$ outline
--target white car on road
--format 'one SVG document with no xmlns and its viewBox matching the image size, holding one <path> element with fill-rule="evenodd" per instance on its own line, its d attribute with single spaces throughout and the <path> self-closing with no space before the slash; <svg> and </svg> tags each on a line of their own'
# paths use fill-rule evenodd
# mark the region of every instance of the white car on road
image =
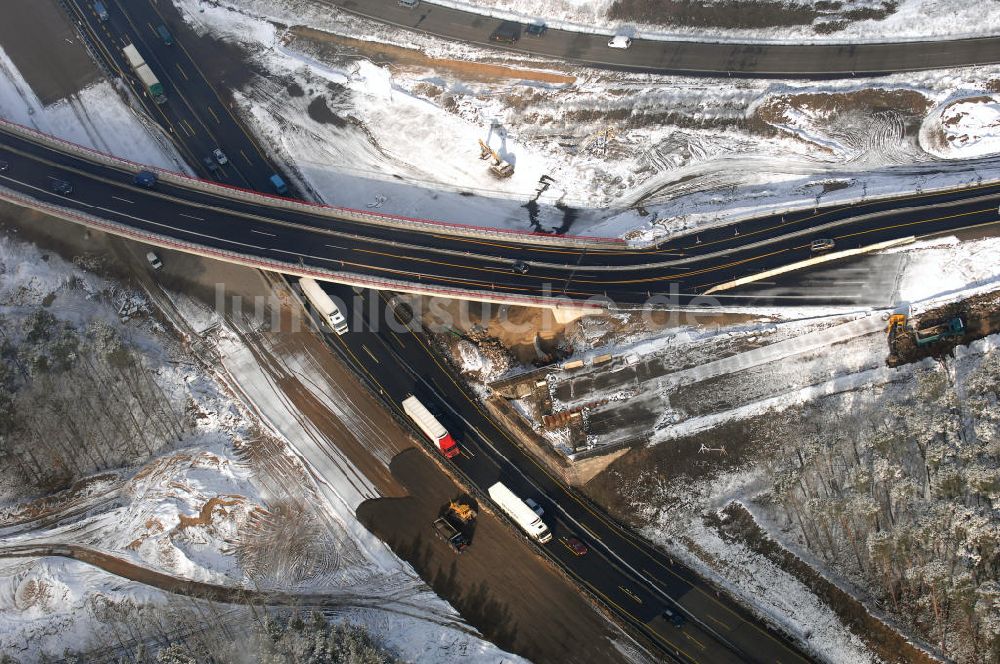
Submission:
<svg viewBox="0 0 1000 664">
<path fill-rule="evenodd" d="M 632 40 L 628 37 L 624 35 L 616 35 L 607 43 L 610 48 L 622 49 L 626 49 L 630 47 Z"/>
</svg>

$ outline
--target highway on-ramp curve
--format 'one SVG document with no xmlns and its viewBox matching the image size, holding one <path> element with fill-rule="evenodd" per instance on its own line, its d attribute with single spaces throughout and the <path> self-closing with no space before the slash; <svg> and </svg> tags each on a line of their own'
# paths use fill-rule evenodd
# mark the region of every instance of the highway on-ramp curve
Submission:
<svg viewBox="0 0 1000 664">
<path fill-rule="evenodd" d="M 1000 37 L 931 41 L 906 41 L 895 43 L 839 43 L 783 44 L 760 42 L 667 41 L 635 39 L 629 49 L 608 48 L 609 35 L 550 29 L 541 38 L 523 35 L 516 43 L 501 45 L 507 50 L 545 57 L 553 57 L 589 65 L 652 73 L 760 78 L 844 78 L 996 63 L 1000 62 Z M 322 0 L 328 4 L 371 19 L 445 38 L 483 46 L 501 46 L 490 41 L 490 35 L 501 25 L 501 19 L 424 2 L 413 8 L 401 7 L 396 0 Z"/>
</svg>

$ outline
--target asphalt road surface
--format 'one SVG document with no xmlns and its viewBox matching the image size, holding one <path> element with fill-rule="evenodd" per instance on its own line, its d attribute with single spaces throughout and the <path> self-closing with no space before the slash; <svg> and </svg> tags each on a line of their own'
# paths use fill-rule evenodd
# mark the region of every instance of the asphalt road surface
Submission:
<svg viewBox="0 0 1000 664">
<path fill-rule="evenodd" d="M 652 73 L 761 78 L 844 78 L 994 63 L 1000 62 L 1000 37 L 939 41 L 887 43 L 796 44 L 726 43 L 682 41 L 633 40 L 629 49 L 608 48 L 609 36 L 549 29 L 541 38 L 522 33 L 515 44 L 499 44 L 490 40 L 502 20 L 423 2 L 414 8 L 401 7 L 395 0 L 322 0 L 327 3 L 368 18 L 444 38 L 484 46 L 491 46 L 532 55 L 557 58 L 588 65 Z"/>
<path fill-rule="evenodd" d="M 0 173 L 0 185 L 44 203 L 107 219 L 135 229 L 214 250 L 279 262 L 293 272 L 318 271 L 331 279 L 357 283 L 380 279 L 386 286 L 477 298 L 487 297 L 527 302 L 536 297 L 579 303 L 599 303 L 626 308 L 650 303 L 668 306 L 699 304 L 760 304 L 771 301 L 799 304 L 857 304 L 855 290 L 789 293 L 776 300 L 720 293 L 707 300 L 701 294 L 717 284 L 813 257 L 812 239 L 832 239 L 837 250 L 865 246 L 882 241 L 994 223 L 1000 218 L 1000 184 L 990 184 L 942 194 L 917 194 L 893 199 L 771 216 L 673 239 L 648 249 L 610 248 L 606 243 L 595 249 L 538 245 L 513 237 L 488 240 L 332 218 L 307 207 L 286 210 L 277 199 L 239 200 L 231 192 L 207 193 L 162 181 L 152 190 L 132 184 L 135 167 L 111 167 L 23 139 L 0 125 L 0 157 L 9 167 Z M 57 179 L 72 183 L 70 195 L 52 189 Z M 524 274 L 512 269 L 518 260 L 528 268 Z"/>
<path fill-rule="evenodd" d="M 225 184 L 261 191 L 272 191 L 269 177 L 278 171 L 255 141 L 232 110 L 228 90 L 210 84 L 211 76 L 205 73 L 206 61 L 191 52 L 198 44 L 180 37 L 188 34 L 176 10 L 170 3 L 139 2 L 119 3 L 107 0 L 108 20 L 101 20 L 94 10 L 92 2 L 81 0 L 64 0 L 71 18 L 95 56 L 108 73 L 125 81 L 150 118 L 162 126 L 187 164 L 201 177 Z M 164 88 L 165 102 L 156 104 L 134 73 L 122 50 L 128 44 L 133 44 Z M 171 34 L 173 43 L 168 45 L 156 31 L 163 24 Z M 229 162 L 221 165 L 211 154 L 215 148 L 221 149 Z M 219 44 L 215 56 L 225 56 L 226 46 Z"/>
<path fill-rule="evenodd" d="M 344 335 L 326 334 L 328 341 L 405 423 L 400 401 L 414 393 L 456 438 L 463 452 L 450 461 L 481 492 L 500 480 L 522 498 L 534 498 L 545 511 L 543 518 L 553 534 L 553 540 L 538 547 L 624 621 L 644 635 L 665 655 L 682 662 L 779 662 L 788 663 L 809 661 L 794 645 L 764 627 L 728 597 L 718 594 L 693 572 L 609 520 L 600 509 L 570 490 L 521 449 L 506 430 L 494 423 L 477 400 L 431 349 L 431 341 L 422 333 L 406 329 L 409 313 L 391 306 L 387 294 L 369 290 L 357 292 L 346 286 L 323 284 L 332 297 L 347 303 L 352 332 Z M 582 539 L 591 550 L 584 556 L 575 555 L 559 539 L 572 536 Z M 680 612 L 689 619 L 681 628 L 674 625 L 661 615 L 666 608 Z M 475 544 L 465 555 L 475 555 Z"/>
<path fill-rule="evenodd" d="M 5 145 L 49 162 L 15 168 L 19 155 L 9 152 L 12 166 L 1 182 L 24 193 L 177 239 L 304 267 L 411 284 L 420 288 L 476 293 L 479 297 L 598 299 L 623 307 L 636 306 L 657 295 L 660 304 L 685 305 L 720 283 L 812 257 L 811 240 L 830 238 L 840 250 L 897 238 L 958 229 L 996 221 L 1000 186 L 989 185 L 947 194 L 920 194 L 858 205 L 837 206 L 764 217 L 671 240 L 647 250 L 540 247 L 516 240 L 485 241 L 347 222 L 168 187 L 163 183 L 155 193 L 128 186 L 132 173 L 85 164 L 0 134 L 0 153 Z M 245 65 L 223 45 L 204 43 L 189 31 L 171 5 L 144 0 L 125 3 L 109 2 L 109 20 L 101 21 L 88 1 L 66 0 L 82 34 L 109 72 L 127 81 L 151 117 L 164 127 L 182 155 L 201 177 L 267 193 L 275 167 L 229 107 L 227 83 L 245 76 Z M 763 306 L 784 303 L 825 305 L 864 304 L 856 288 L 798 288 L 792 287 L 713 296 L 722 304 Z M 390 0 L 375 0 L 355 5 L 352 10 L 383 14 L 390 20 L 419 22 L 420 26 L 466 24 L 489 35 L 495 20 L 424 4 L 411 11 Z M 134 43 L 165 87 L 166 103 L 156 104 L 143 90 L 120 51 L 126 43 Z M 47 191 L 51 176 L 73 180 L 76 193 L 66 198 Z M 230 160 L 213 172 L 203 163 L 214 147 L 221 147 Z M 581 34 L 550 32 L 537 43 L 555 43 L 557 38 L 581 38 Z M 155 31 L 166 25 L 175 43 L 167 45 Z M 528 267 L 523 275 L 513 271 L 516 260 Z M 50 164 L 72 168 L 59 177 Z"/>
</svg>

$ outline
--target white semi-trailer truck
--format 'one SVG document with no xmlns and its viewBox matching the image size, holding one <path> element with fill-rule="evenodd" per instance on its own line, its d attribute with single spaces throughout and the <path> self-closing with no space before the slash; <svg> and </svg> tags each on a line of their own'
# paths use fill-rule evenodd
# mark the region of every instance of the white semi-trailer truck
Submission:
<svg viewBox="0 0 1000 664">
<path fill-rule="evenodd" d="M 448 431 L 427 409 L 415 396 L 409 396 L 401 402 L 404 411 L 430 440 L 435 443 L 441 453 L 447 458 L 453 458 L 460 453 L 460 449 Z"/>
<path fill-rule="evenodd" d="M 540 543 L 546 543 L 552 539 L 552 535 L 540 516 L 500 481 L 488 488 L 489 496 L 500 508 L 509 517 L 527 534 Z"/>
<path fill-rule="evenodd" d="M 304 295 L 324 320 L 338 335 L 342 335 L 350 330 L 345 317 L 333 300 L 327 295 L 316 281 L 310 278 L 302 277 L 298 281 Z"/>
</svg>

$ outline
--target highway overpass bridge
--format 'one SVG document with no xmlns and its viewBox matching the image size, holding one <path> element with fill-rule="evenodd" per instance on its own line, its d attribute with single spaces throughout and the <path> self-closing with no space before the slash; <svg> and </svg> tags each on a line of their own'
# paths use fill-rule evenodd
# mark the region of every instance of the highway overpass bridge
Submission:
<svg viewBox="0 0 1000 664">
<path fill-rule="evenodd" d="M 153 190 L 134 185 L 132 176 L 147 167 L 110 156 L 0 120 L 0 159 L 8 165 L 0 174 L 0 198 L 95 228 L 155 245 L 298 276 L 372 288 L 494 302 L 573 309 L 603 307 L 626 309 L 646 306 L 681 307 L 707 304 L 705 293 L 713 290 L 711 303 L 733 306 L 754 304 L 752 296 L 714 292 L 719 285 L 815 258 L 810 242 L 822 238 L 834 239 L 837 250 L 854 250 L 905 237 L 997 222 L 1000 202 L 1000 183 L 766 216 L 637 248 L 615 238 L 574 237 L 459 226 L 372 212 L 325 206 L 252 192 L 157 169 L 159 181 Z M 851 304 L 849 297 L 826 294 L 818 298 L 797 298 L 795 304 Z M 54 180 L 70 181 L 74 190 L 68 195 L 53 190 Z"/>
</svg>

